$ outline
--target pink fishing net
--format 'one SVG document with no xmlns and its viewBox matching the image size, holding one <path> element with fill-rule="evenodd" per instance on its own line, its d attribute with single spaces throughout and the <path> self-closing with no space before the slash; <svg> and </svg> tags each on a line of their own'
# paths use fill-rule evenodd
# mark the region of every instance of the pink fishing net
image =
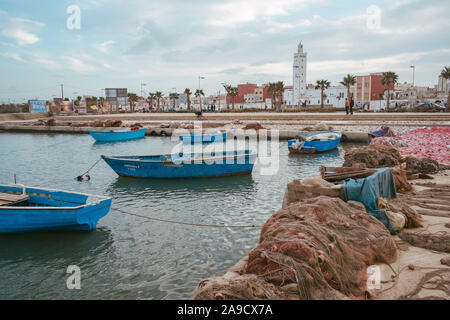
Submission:
<svg viewBox="0 0 450 320">
<path fill-rule="evenodd" d="M 443 164 L 450 165 L 450 128 L 432 128 L 430 129 L 417 129 L 398 135 L 398 138 L 408 145 L 406 146 L 396 146 L 399 151 L 402 155 L 413 155 L 419 158 L 431 158 Z"/>
</svg>

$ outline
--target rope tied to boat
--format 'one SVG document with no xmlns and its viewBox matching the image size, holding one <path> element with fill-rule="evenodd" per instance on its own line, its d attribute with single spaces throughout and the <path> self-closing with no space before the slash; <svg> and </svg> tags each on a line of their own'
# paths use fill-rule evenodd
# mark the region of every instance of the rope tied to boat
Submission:
<svg viewBox="0 0 450 320">
<path fill-rule="evenodd" d="M 135 213 L 125 211 L 121 209 L 111 207 L 110 210 L 113 210 L 127 215 L 134 216 L 150 220 L 175 224 L 194 226 L 204 227 L 225 228 L 262 228 L 262 226 L 252 225 L 228 225 L 210 224 L 192 223 L 172 220 L 153 217 L 145 216 Z"/>
<path fill-rule="evenodd" d="M 81 175 L 77 176 L 75 179 L 80 182 L 81 182 L 86 178 L 88 182 L 91 178 L 89 174 L 89 173 L 102 159 L 103 158 L 99 158 L 86 172 Z"/>
</svg>

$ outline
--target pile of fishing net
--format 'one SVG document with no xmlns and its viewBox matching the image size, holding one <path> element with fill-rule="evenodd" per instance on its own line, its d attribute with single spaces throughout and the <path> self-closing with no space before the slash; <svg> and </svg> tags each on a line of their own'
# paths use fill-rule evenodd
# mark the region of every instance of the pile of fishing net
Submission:
<svg viewBox="0 0 450 320">
<path fill-rule="evenodd" d="M 54 118 L 50 118 L 52 119 L 46 120 L 41 119 L 37 121 L 35 125 L 42 126 L 56 126 L 56 120 Z"/>
<path fill-rule="evenodd" d="M 261 129 L 265 129 L 264 128 L 260 123 L 250 123 L 248 124 L 244 127 L 241 129 L 246 130 L 255 130 L 257 131 Z"/>
<path fill-rule="evenodd" d="M 378 138 L 374 138 L 370 143 L 370 145 L 373 145 L 380 144 L 396 148 L 407 147 L 408 147 L 408 144 L 399 138 L 395 137 L 376 137 Z"/>
<path fill-rule="evenodd" d="M 396 189 L 396 191 L 400 193 L 404 193 L 409 192 L 414 190 L 413 186 L 408 182 L 407 173 L 407 171 L 403 169 L 402 168 L 401 166 L 397 166 L 390 169 L 393 175 Z"/>
<path fill-rule="evenodd" d="M 262 228 L 259 244 L 248 255 L 248 260 L 238 276 L 210 279 L 201 285 L 193 298 L 198 299 L 275 299 L 279 298 L 312 299 L 331 299 L 360 298 L 365 296 L 367 278 L 366 271 L 367 267 L 376 263 L 391 263 L 397 259 L 397 251 L 395 243 L 385 226 L 359 206 L 354 206 L 346 203 L 341 199 L 321 196 L 292 204 L 274 214 Z"/>
<path fill-rule="evenodd" d="M 399 165 L 402 161 L 402 157 L 398 150 L 394 147 L 382 144 L 370 144 L 372 145 L 357 148 L 353 148 L 347 151 L 344 157 L 344 162 L 343 167 L 358 167 L 371 168 L 394 167 Z"/>
<path fill-rule="evenodd" d="M 433 128 L 429 129 L 416 129 L 399 135 L 399 138 L 407 144 L 407 146 L 397 148 L 402 155 L 413 155 L 418 158 L 430 158 L 435 160 L 442 164 L 450 165 L 450 128 Z"/>
<path fill-rule="evenodd" d="M 295 180 L 287 185 L 282 204 L 282 208 L 286 208 L 292 203 L 298 202 L 302 200 L 308 199 L 322 195 L 334 197 L 340 197 L 341 193 L 340 186 L 337 186 L 332 183 L 325 181 L 324 179 L 311 177 L 303 180 Z"/>
<path fill-rule="evenodd" d="M 414 246 L 419 247 L 426 249 L 448 253 L 450 253 L 450 234 L 443 231 L 432 233 L 424 230 L 417 232 L 412 231 L 404 232 L 400 233 L 399 236 L 402 240 Z"/>
<path fill-rule="evenodd" d="M 120 120 L 104 120 L 106 121 L 101 120 L 97 120 L 95 121 L 94 121 L 92 126 L 95 127 L 121 127 L 122 125 L 122 121 Z"/>
<path fill-rule="evenodd" d="M 436 173 L 440 170 L 440 166 L 439 162 L 433 159 L 427 158 L 423 158 L 419 159 L 413 156 L 407 156 L 405 159 L 406 166 L 408 173 L 415 174 L 415 173 L 430 174 Z"/>
</svg>

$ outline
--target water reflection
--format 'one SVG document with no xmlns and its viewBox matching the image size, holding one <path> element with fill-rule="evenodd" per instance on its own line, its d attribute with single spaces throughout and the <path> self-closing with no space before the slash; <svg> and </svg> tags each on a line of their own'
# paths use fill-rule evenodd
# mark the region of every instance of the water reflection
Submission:
<svg viewBox="0 0 450 320">
<path fill-rule="evenodd" d="M 74 261 L 81 260 L 86 257 L 95 257 L 111 250 L 113 242 L 113 236 L 110 230 L 106 227 L 102 227 L 90 232 L 81 231 L 77 232 L 65 232 L 61 231 L 47 232 L 41 232 L 18 234 L 6 234 L 0 235 L 0 263 L 4 263 L 10 261 L 18 262 L 32 260 L 36 262 L 40 260 L 45 264 L 50 254 L 54 258 L 63 258 L 69 255 Z"/>
<path fill-rule="evenodd" d="M 107 193 L 113 196 L 124 193 L 136 194 L 155 193 L 163 193 L 170 192 L 172 193 L 187 192 L 195 194 L 210 192 L 221 192 L 225 193 L 232 192 L 240 192 L 247 193 L 252 191 L 255 187 L 255 182 L 252 175 L 247 175 L 243 176 L 239 176 L 219 178 L 187 179 L 140 179 L 125 177 L 117 177 L 115 181 L 108 186 Z"/>
</svg>

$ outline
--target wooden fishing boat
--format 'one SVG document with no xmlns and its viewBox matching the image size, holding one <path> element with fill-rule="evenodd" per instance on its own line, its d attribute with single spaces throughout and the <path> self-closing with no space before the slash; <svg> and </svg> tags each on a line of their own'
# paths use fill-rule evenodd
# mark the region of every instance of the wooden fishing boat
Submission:
<svg viewBox="0 0 450 320">
<path fill-rule="evenodd" d="M 216 132 L 195 133 L 181 135 L 179 136 L 180 140 L 184 143 L 205 143 L 218 142 L 225 141 L 227 137 L 227 133 L 217 132 Z"/>
<path fill-rule="evenodd" d="M 288 141 L 288 148 L 291 153 L 303 153 L 310 154 L 327 152 L 335 149 L 339 146 L 342 136 L 341 132 L 333 131 L 328 131 L 326 132 L 322 132 L 311 134 L 305 137 L 297 135 L 296 139 Z"/>
<path fill-rule="evenodd" d="M 124 129 L 110 130 L 92 131 L 88 131 L 97 142 L 110 142 L 125 141 L 137 139 L 144 138 L 146 132 L 146 128 L 128 128 Z"/>
<path fill-rule="evenodd" d="M 137 156 L 125 156 L 117 157 L 101 156 L 104 160 L 119 176 L 123 176 L 141 178 L 161 178 L 165 179 L 178 178 L 187 178 L 216 177 L 251 174 L 257 155 L 249 150 L 243 150 L 241 151 L 226 151 L 218 153 L 191 153 L 187 154 L 179 153 L 163 155 Z"/>
<path fill-rule="evenodd" d="M 0 185 L 0 233 L 20 233 L 36 231 L 77 230 L 89 231 L 94 230 L 98 221 L 108 213 L 110 209 L 112 198 L 66 191 L 22 186 L 23 185 Z"/>
</svg>

